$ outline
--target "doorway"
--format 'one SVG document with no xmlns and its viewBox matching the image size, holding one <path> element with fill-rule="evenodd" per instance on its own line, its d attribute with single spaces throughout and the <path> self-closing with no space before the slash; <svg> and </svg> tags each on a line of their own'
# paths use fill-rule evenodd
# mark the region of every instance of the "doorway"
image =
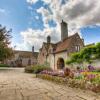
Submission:
<svg viewBox="0 0 100 100">
<path fill-rule="evenodd" d="M 57 63 L 57 69 L 63 69 L 65 66 L 64 59 L 62 58 L 58 58 Z"/>
</svg>

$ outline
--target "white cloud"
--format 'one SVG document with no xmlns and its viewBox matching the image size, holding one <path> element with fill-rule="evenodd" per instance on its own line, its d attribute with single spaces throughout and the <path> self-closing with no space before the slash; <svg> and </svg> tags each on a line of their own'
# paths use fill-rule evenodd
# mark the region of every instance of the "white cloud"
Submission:
<svg viewBox="0 0 100 100">
<path fill-rule="evenodd" d="M 72 30 L 73 29 L 77 30 L 75 29 L 79 29 L 87 26 L 95 25 L 99 25 L 100 23 L 100 16 L 99 18 L 100 12 L 99 13 L 100 7 L 100 1 L 98 0 L 85 0 L 87 1 L 81 0 L 64 0 L 65 2 L 62 6 L 61 1 L 63 0 L 48 0 L 48 2 L 45 0 L 41 0 L 44 1 L 46 3 L 47 3 L 51 6 L 49 6 L 52 12 L 52 16 L 53 20 L 54 20 L 58 23 L 59 21 L 60 23 L 62 19 L 67 22 L 68 22 L 69 26 L 69 28 Z M 48 19 L 49 14 L 47 17 L 46 15 L 44 19 Z M 41 13 L 42 15 L 44 14 L 42 13 Z"/>
<path fill-rule="evenodd" d="M 48 25 L 48 21 L 52 19 L 56 22 L 56 23 L 61 22 L 62 19 L 67 22 L 69 23 L 70 30 L 71 29 L 78 29 L 84 27 L 88 25 L 88 26 L 95 25 L 99 25 L 100 23 L 100 16 L 99 18 L 100 12 L 99 13 L 100 7 L 100 1 L 98 0 L 85 0 L 87 1 L 81 0 L 63 0 L 64 1 L 66 2 L 63 4 L 61 4 L 62 0 L 47 0 L 42 0 L 45 4 L 49 4 L 49 6 L 50 10 L 43 7 L 42 7 L 38 9 L 37 8 L 37 12 L 42 14 L 44 24 L 47 26 Z M 32 2 L 36 0 L 31 0 Z"/>
<path fill-rule="evenodd" d="M 62 0 L 41 0 L 46 4 L 48 4 L 50 9 L 45 9 L 47 8 L 42 7 L 38 9 L 37 10 L 38 13 L 42 14 L 44 24 L 45 28 L 43 31 L 39 30 L 28 29 L 25 31 L 21 32 L 22 38 L 23 36 L 23 41 L 22 45 L 24 45 L 26 49 L 27 46 L 26 45 L 32 46 L 33 44 L 35 47 L 37 51 L 41 46 L 43 41 L 46 41 L 46 37 L 47 35 L 51 35 L 53 40 L 53 42 L 60 40 L 60 23 L 62 19 L 68 23 L 69 29 L 69 35 L 71 35 L 75 33 L 75 32 L 79 32 L 81 35 L 80 31 L 80 27 L 81 28 L 88 26 L 96 25 L 100 25 L 100 0 L 64 0 L 65 3 L 61 4 L 62 2 Z M 49 22 L 50 20 L 54 20 L 56 22 L 57 26 L 53 28 L 50 28 L 48 24 L 48 20 Z M 35 3 L 39 0 L 26 0 L 29 2 L 32 4 L 33 3 Z"/>
<path fill-rule="evenodd" d="M 48 27 L 48 21 L 52 19 L 52 16 L 49 10 L 44 8 L 45 7 L 40 7 L 42 8 L 37 9 L 37 13 L 43 14 L 42 15 L 42 17 L 44 24 L 45 27 Z"/>
<path fill-rule="evenodd" d="M 5 13 L 6 12 L 5 9 L 0 8 L 0 13 Z"/>
<path fill-rule="evenodd" d="M 46 43 L 46 38 L 49 34 L 52 38 L 52 42 L 57 42 L 60 38 L 61 37 L 57 34 L 58 32 L 59 31 L 54 28 L 48 28 L 50 27 L 46 28 L 42 31 L 40 30 L 34 30 L 30 28 L 25 31 L 24 31 L 20 33 L 23 38 L 23 42 L 18 44 L 17 42 L 16 47 L 15 49 L 24 50 L 22 49 L 27 50 L 31 50 L 31 48 L 34 44 L 35 47 L 35 50 L 38 51 L 42 45 L 42 44 L 45 40 Z"/>
<path fill-rule="evenodd" d="M 28 3 L 33 4 L 37 2 L 39 0 L 27 0 Z"/>
</svg>

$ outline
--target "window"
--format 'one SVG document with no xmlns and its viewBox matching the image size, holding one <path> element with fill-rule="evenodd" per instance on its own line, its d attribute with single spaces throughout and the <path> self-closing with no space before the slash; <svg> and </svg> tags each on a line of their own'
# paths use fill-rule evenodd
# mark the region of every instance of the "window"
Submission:
<svg viewBox="0 0 100 100">
<path fill-rule="evenodd" d="M 77 46 L 75 46 L 75 50 L 77 51 Z"/>
<path fill-rule="evenodd" d="M 80 46 L 78 44 L 78 49 L 76 50 L 80 51 Z"/>
<path fill-rule="evenodd" d="M 80 51 L 80 46 L 78 45 L 76 45 L 75 48 L 76 51 Z"/>
</svg>

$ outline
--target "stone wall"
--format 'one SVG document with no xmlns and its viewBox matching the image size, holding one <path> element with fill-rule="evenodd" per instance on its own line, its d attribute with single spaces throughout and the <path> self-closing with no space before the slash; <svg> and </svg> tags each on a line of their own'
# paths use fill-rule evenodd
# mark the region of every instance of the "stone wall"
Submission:
<svg viewBox="0 0 100 100">
<path fill-rule="evenodd" d="M 68 58 L 68 55 L 66 50 L 65 52 L 57 53 L 55 56 L 55 66 L 57 70 L 57 62 L 59 58 L 63 58 L 65 62 Z M 65 66 L 66 66 L 66 65 L 65 64 Z"/>
<path fill-rule="evenodd" d="M 82 64 L 78 64 L 74 63 L 76 64 L 67 65 L 65 66 L 70 68 L 73 69 L 77 69 L 75 68 L 80 67 L 84 69 L 85 69 L 89 66 L 87 65 L 92 65 L 94 67 L 98 69 L 99 68 L 100 70 L 100 60 L 96 60 L 94 61 L 90 64 L 85 62 Z"/>
<path fill-rule="evenodd" d="M 47 52 L 44 46 L 40 52 L 39 51 L 38 60 L 38 64 L 44 64 L 46 61 L 46 56 Z"/>
<path fill-rule="evenodd" d="M 54 69 L 54 55 L 53 54 L 49 54 L 48 58 L 47 56 L 47 61 L 50 65 L 51 68 Z"/>
<path fill-rule="evenodd" d="M 51 68 L 57 70 L 57 62 L 59 58 L 63 58 L 65 62 L 68 58 L 67 51 L 66 51 L 64 52 L 63 52 L 55 54 L 56 55 L 50 54 L 47 59 L 47 60 L 49 63 Z M 54 59 L 55 57 L 55 61 Z M 66 67 L 66 64 L 65 65 Z"/>
</svg>

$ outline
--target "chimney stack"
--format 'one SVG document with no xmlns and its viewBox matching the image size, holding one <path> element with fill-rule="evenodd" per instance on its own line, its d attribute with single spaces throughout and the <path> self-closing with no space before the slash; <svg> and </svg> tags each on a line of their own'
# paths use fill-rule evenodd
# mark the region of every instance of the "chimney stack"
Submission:
<svg viewBox="0 0 100 100">
<path fill-rule="evenodd" d="M 47 36 L 47 43 L 50 44 L 51 42 L 51 37 L 49 36 Z"/>
<path fill-rule="evenodd" d="M 32 48 L 32 54 L 34 54 L 34 45 Z"/>
<path fill-rule="evenodd" d="M 61 41 L 62 41 L 66 38 L 68 37 L 68 24 L 62 20 L 61 25 Z"/>
</svg>

